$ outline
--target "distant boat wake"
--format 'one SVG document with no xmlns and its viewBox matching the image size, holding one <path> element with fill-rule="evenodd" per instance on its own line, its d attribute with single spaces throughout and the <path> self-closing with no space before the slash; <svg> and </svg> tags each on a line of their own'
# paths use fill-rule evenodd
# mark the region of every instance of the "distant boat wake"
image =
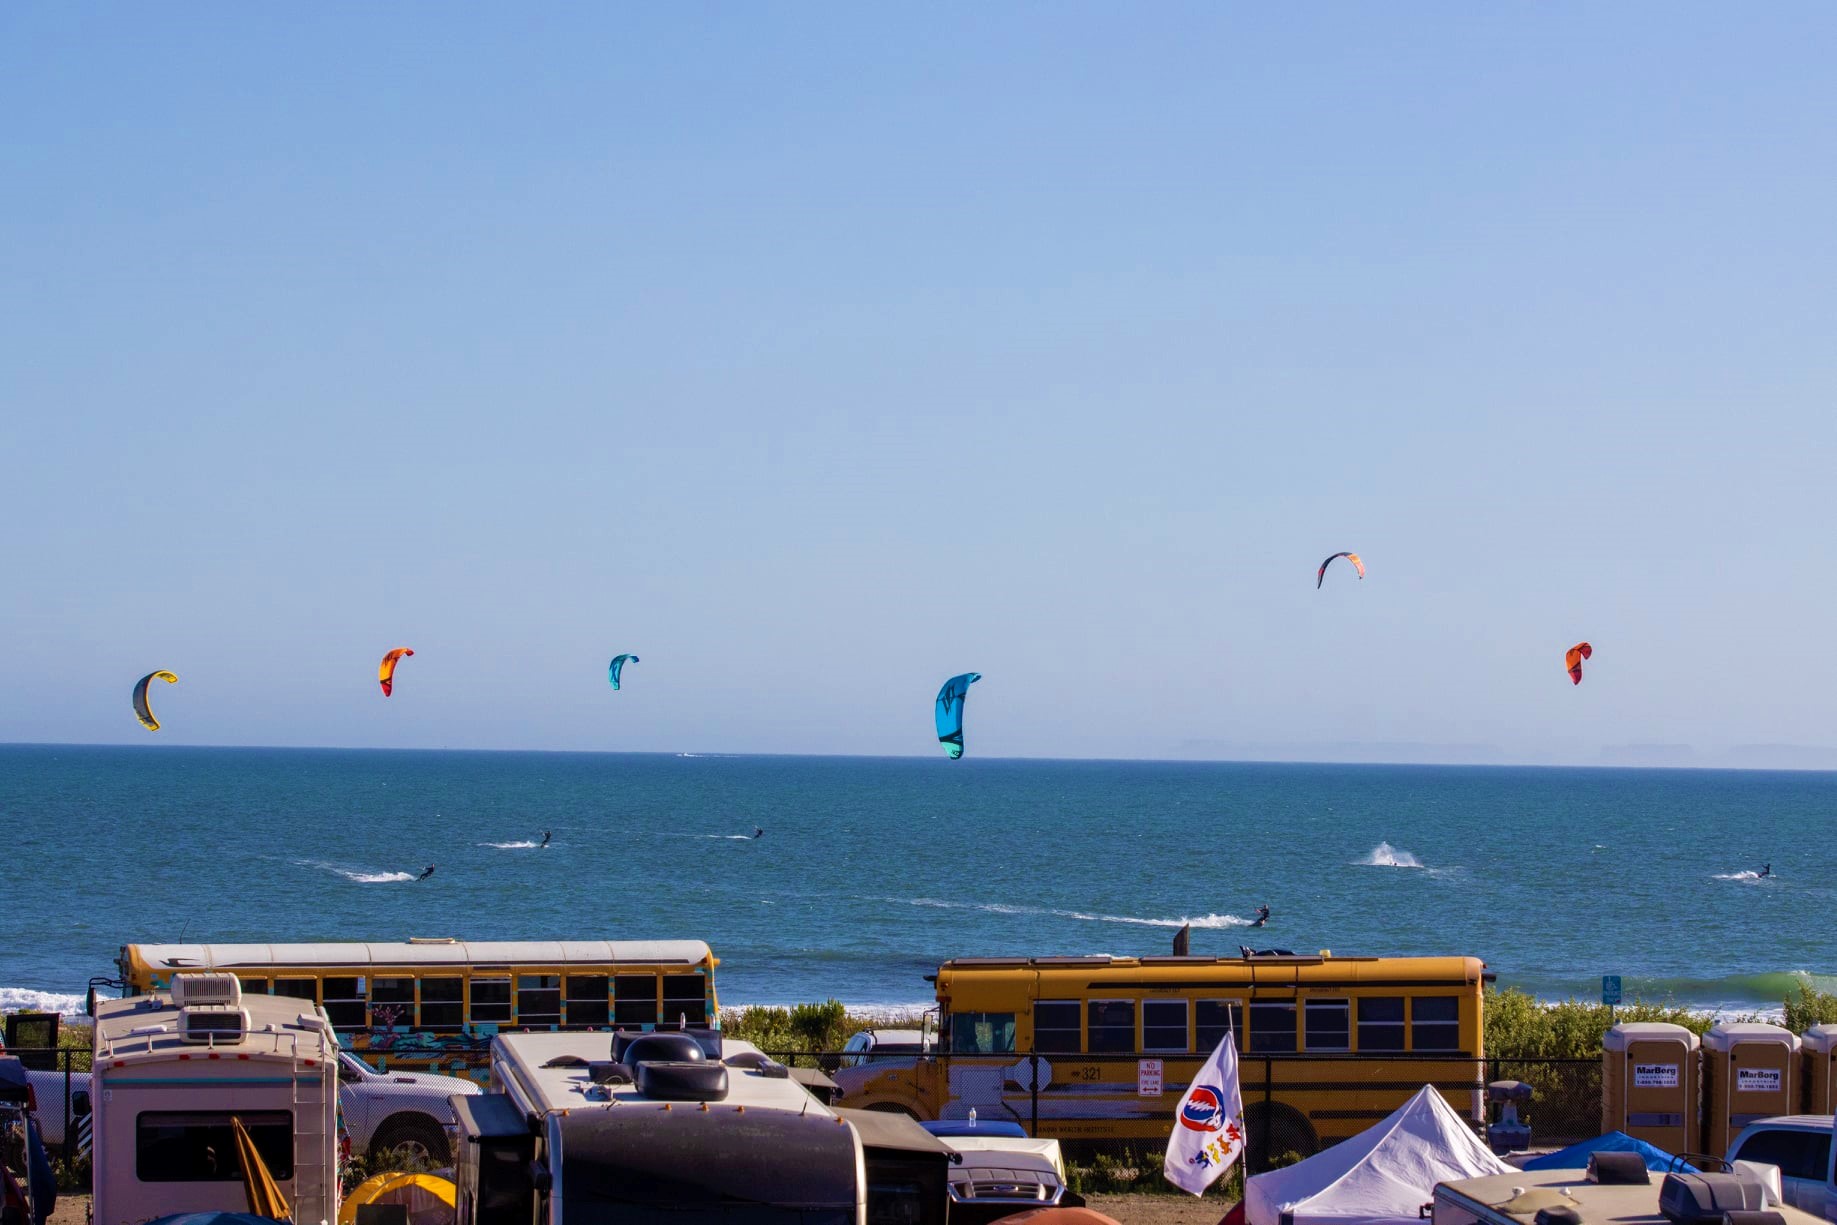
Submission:
<svg viewBox="0 0 1837 1225">
<path fill-rule="evenodd" d="M 416 874 L 407 872 L 367 871 L 360 869 L 350 869 L 333 864 L 317 861 L 294 861 L 296 865 L 330 872 L 356 883 L 393 883 L 417 880 Z"/>
<path fill-rule="evenodd" d="M 1423 869 L 1427 866 L 1412 853 L 1392 847 L 1388 842 L 1381 842 L 1365 858 L 1357 861 L 1357 866 L 1375 866 L 1416 869 Z"/>
<path fill-rule="evenodd" d="M 928 898 L 882 898 L 877 900 L 922 907 L 968 910 L 999 914 L 1048 916 L 1083 921 L 1176 929 L 1189 925 L 1196 929 L 1218 929 L 1252 926 L 1252 920 L 1229 914 L 1210 914 L 1194 917 L 1168 918 L 1139 917 L 1008 905 L 996 903 L 979 903 L 957 902 Z"/>
</svg>

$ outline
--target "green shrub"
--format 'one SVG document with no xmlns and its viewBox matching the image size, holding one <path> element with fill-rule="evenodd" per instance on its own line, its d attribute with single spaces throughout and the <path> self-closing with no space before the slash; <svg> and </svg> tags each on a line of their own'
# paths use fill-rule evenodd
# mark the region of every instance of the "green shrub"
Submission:
<svg viewBox="0 0 1837 1225">
<path fill-rule="evenodd" d="M 1487 987 L 1483 1006 L 1485 1054 L 1494 1059 L 1591 1059 L 1600 1056 L 1604 1036 L 1612 1024 L 1622 1022 L 1666 1022 L 1681 1025 L 1700 1035 L 1713 1024 L 1715 1019 L 1675 1005 L 1638 1001 L 1611 1009 L 1607 1006 L 1575 999 L 1545 1003 L 1516 988 L 1499 989 Z"/>
<path fill-rule="evenodd" d="M 1800 1033 L 1813 1025 L 1837 1023 L 1837 993 L 1821 992 L 1802 982 L 1796 992 L 1784 1001 L 1784 1025 L 1793 1032 Z"/>
</svg>

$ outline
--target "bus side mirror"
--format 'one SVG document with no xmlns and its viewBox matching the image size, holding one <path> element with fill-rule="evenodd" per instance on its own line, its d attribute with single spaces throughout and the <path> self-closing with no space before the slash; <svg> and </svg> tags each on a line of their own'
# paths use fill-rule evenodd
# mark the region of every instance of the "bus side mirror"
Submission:
<svg viewBox="0 0 1837 1225">
<path fill-rule="evenodd" d="M 93 1018 L 96 1014 L 97 999 L 95 986 L 91 984 L 87 989 L 86 995 L 85 1010 L 86 1015 Z"/>
<path fill-rule="evenodd" d="M 73 1118 L 80 1119 L 89 1116 L 92 1112 L 91 1096 L 89 1090 L 74 1090 L 71 1095 L 71 1113 Z"/>
</svg>

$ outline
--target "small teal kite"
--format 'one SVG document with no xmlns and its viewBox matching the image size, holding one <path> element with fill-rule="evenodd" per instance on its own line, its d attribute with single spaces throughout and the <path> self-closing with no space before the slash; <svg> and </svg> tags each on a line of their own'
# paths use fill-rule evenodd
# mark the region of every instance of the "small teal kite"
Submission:
<svg viewBox="0 0 1837 1225">
<path fill-rule="evenodd" d="M 635 663 L 640 661 L 638 656 L 630 654 L 619 654 L 612 659 L 609 665 L 609 679 L 611 686 L 615 691 L 620 689 L 621 676 L 623 668 L 627 661 Z"/>
<path fill-rule="evenodd" d="M 967 673 L 953 677 L 944 683 L 936 699 L 935 718 L 938 737 L 950 759 L 960 759 L 964 752 L 963 731 L 963 712 L 969 686 L 982 678 L 980 673 Z"/>
</svg>

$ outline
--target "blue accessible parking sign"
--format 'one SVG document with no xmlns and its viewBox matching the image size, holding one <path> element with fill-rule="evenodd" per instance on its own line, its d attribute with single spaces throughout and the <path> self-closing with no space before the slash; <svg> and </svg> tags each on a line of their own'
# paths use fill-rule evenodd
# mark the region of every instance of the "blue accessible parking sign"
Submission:
<svg viewBox="0 0 1837 1225">
<path fill-rule="evenodd" d="M 1604 975 L 1602 979 L 1602 1003 L 1607 1006 L 1616 1006 L 1622 1002 L 1622 985 L 1621 976 L 1615 975 Z"/>
</svg>

